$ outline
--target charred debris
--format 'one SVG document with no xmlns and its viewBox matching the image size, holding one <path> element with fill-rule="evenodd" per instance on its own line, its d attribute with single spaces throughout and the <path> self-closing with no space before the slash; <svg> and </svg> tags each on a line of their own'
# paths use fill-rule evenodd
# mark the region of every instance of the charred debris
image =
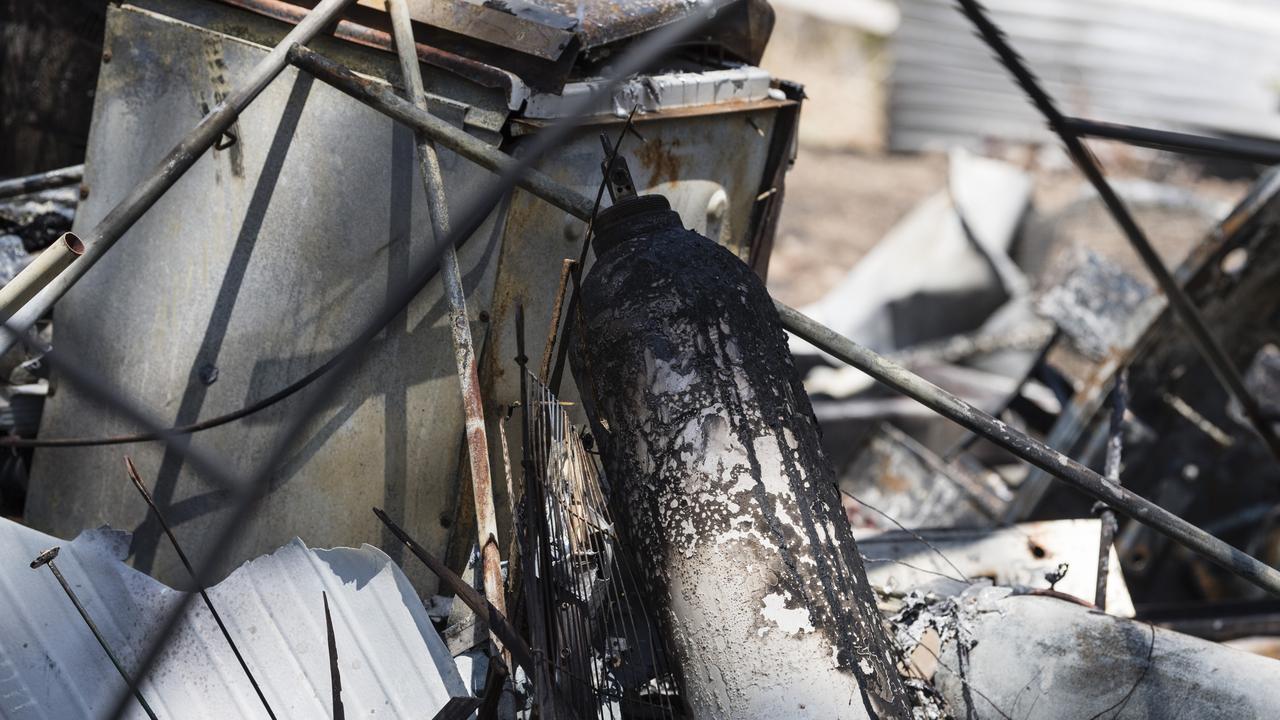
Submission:
<svg viewBox="0 0 1280 720">
<path fill-rule="evenodd" d="M 604 2 L 416 0 L 140 0 L 106 5 L 101 55 L 81 165 L 0 181 L 0 430 L 0 598 L 0 715 L 7 718 L 190 717 L 691 718 L 1263 717 L 1280 704 L 1280 440 L 1280 179 L 1272 140 L 1106 123 L 1066 114 L 999 26 L 1000 13 L 960 0 L 954 15 L 1049 128 L 1044 148 L 1082 173 L 1076 200 L 1046 211 L 1032 170 L 993 148 L 951 150 L 943 190 L 919 203 L 821 299 L 796 309 L 773 298 L 766 282 L 806 92 L 760 67 L 776 16 L 765 0 Z M 1166 183 L 1110 180 L 1089 140 L 1104 139 L 1257 177 L 1235 206 Z"/>
</svg>

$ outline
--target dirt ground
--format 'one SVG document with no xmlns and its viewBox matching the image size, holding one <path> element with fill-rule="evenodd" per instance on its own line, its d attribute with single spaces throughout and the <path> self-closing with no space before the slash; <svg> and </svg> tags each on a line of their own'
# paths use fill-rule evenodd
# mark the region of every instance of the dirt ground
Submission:
<svg viewBox="0 0 1280 720">
<path fill-rule="evenodd" d="M 769 286 L 776 298 L 795 307 L 815 301 L 839 281 L 870 248 L 917 203 L 943 187 L 947 168 L 945 155 L 890 155 L 832 151 L 802 147 L 787 180 L 786 195 L 770 264 Z"/>
<path fill-rule="evenodd" d="M 945 187 L 948 163 L 945 154 L 893 155 L 877 152 L 827 149 L 803 143 L 787 180 L 787 191 L 769 271 L 769 289 L 779 300 L 797 307 L 820 299 L 876 243 L 919 202 Z M 1032 208 L 1026 222 L 1036 229 L 1041 246 L 1019 258 L 1038 285 L 1059 280 L 1085 249 L 1102 255 L 1145 282 L 1147 273 L 1100 203 L 1081 200 L 1091 194 L 1080 175 L 1051 149 L 1033 156 L 1026 151 L 1001 153 L 1010 161 L 1030 171 L 1034 185 Z M 1098 147 L 1108 178 L 1119 186 L 1130 180 L 1149 180 L 1194 193 L 1199 210 L 1132 205 L 1133 213 L 1169 266 L 1175 265 L 1247 191 L 1253 178 L 1223 179 L 1185 160 L 1159 153 L 1133 153 L 1126 148 Z"/>
</svg>

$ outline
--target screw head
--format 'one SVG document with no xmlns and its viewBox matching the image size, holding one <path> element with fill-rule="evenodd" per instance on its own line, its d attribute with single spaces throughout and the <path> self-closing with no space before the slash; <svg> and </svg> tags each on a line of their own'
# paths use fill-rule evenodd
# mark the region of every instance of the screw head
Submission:
<svg viewBox="0 0 1280 720">
<path fill-rule="evenodd" d="M 60 547 L 55 546 L 42 552 L 30 563 L 30 567 L 34 569 L 47 564 L 55 559 L 60 554 Z"/>
<path fill-rule="evenodd" d="M 207 386 L 211 385 L 218 380 L 219 372 L 217 367 L 210 363 L 205 363 L 198 371 L 198 376 L 201 382 Z"/>
</svg>

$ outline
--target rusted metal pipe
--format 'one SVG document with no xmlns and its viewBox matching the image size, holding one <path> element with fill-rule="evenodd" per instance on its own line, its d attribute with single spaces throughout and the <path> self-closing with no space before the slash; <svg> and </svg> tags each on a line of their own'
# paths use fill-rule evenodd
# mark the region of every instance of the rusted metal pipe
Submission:
<svg viewBox="0 0 1280 720">
<path fill-rule="evenodd" d="M 515 167 L 517 161 L 512 157 L 404 100 L 383 84 L 373 80 L 362 78 L 341 64 L 304 47 L 298 46 L 289 51 L 289 61 L 320 80 L 416 131 L 423 132 L 436 143 L 491 171 L 501 174 Z M 528 167 L 519 176 L 516 185 L 584 220 L 591 216 L 593 202 L 538 170 Z"/>
<path fill-rule="evenodd" d="M 0 355 L 8 351 L 18 340 L 19 333 L 25 332 L 61 298 L 134 224 L 229 129 L 241 113 L 288 64 L 287 54 L 294 45 L 308 42 L 332 23 L 353 0 L 323 0 L 262 59 L 233 93 L 211 110 L 156 166 L 150 175 L 130 191 L 87 235 L 84 256 L 50 283 L 10 318 L 0 330 Z"/>
<path fill-rule="evenodd" d="M 449 310 L 451 331 L 464 411 L 466 440 L 485 595 L 489 603 L 501 613 L 507 613 L 504 588 L 483 403 L 463 284 L 456 251 L 451 244 L 443 249 L 440 265 L 442 283 Z M 387 0 L 405 90 L 416 109 L 428 113 L 427 101 L 412 33 L 411 20 L 406 0 Z M 434 238 L 441 239 L 448 237 L 450 228 L 444 182 L 435 147 L 429 135 L 417 129 L 415 135 L 418 157 Z M 495 647 L 502 648 L 500 638 L 491 630 L 490 635 Z"/>
<path fill-rule="evenodd" d="M 0 289 L 0 323 L 7 321 L 42 289 L 51 283 L 85 252 L 84 245 L 76 235 L 70 232 L 66 232 L 47 248 L 9 282 Z"/>
<path fill-rule="evenodd" d="M 1112 488 L 1102 477 L 1045 445 L 966 403 L 893 362 L 857 344 L 787 306 L 775 301 L 784 328 L 863 372 L 896 391 L 914 399 L 951 420 L 1130 517 L 1152 527 L 1176 541 L 1273 594 L 1280 595 L 1280 573 L 1130 491 Z M 329 84 L 412 128 L 422 127 L 441 144 L 488 169 L 497 171 L 509 169 L 516 159 L 416 109 L 377 84 L 360 79 L 344 67 L 303 47 L 291 51 L 289 60 Z M 532 194 L 582 220 L 591 218 L 592 200 L 536 170 L 527 169 L 516 184 Z"/>
<path fill-rule="evenodd" d="M 79 183 L 83 180 L 84 165 L 82 164 L 26 176 L 0 181 L 0 199 L 23 195 Z"/>
</svg>

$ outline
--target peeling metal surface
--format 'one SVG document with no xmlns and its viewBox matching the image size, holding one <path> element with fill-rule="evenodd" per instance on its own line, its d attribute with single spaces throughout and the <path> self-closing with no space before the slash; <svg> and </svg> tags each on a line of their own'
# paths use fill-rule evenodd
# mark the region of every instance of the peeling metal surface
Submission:
<svg viewBox="0 0 1280 720">
<path fill-rule="evenodd" d="M 327 593 L 335 630 L 346 710 L 354 717 L 429 717 L 454 697 L 468 694 L 456 667 L 407 578 L 387 556 L 372 546 L 313 551 L 296 539 L 268 555 L 254 559 L 208 590 L 279 718 L 332 717 L 323 594 Z M 110 709 L 123 683 L 50 574 L 27 569 L 27 563 L 43 550 L 60 545 L 59 566 L 110 645 L 127 666 L 135 664 L 180 593 L 123 564 L 130 543 L 129 534 L 108 529 L 90 530 L 68 543 L 7 520 L 0 520 L 0 647 L 0 716 L 13 720 L 99 717 Z M 161 717 L 207 719 L 267 717 L 206 608 L 196 605 L 140 690 Z M 136 704 L 127 717 L 144 717 Z"/>
</svg>

